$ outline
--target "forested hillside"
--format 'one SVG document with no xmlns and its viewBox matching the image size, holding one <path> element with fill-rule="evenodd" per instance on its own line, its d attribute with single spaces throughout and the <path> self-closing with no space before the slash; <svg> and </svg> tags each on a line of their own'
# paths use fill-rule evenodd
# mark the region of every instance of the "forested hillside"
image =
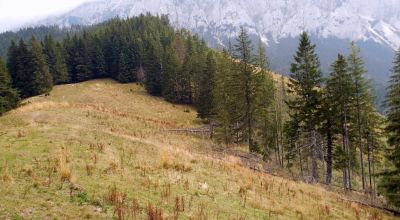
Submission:
<svg viewBox="0 0 400 220">
<path fill-rule="evenodd" d="M 215 144 L 225 146 L 248 146 L 248 151 L 280 167 L 280 171 L 288 172 L 293 176 L 310 183 L 323 183 L 334 186 L 341 185 L 346 192 L 357 190 L 375 202 L 384 202 L 378 195 L 383 192 L 391 204 L 398 205 L 399 183 L 398 178 L 400 169 L 397 163 L 399 156 L 397 92 L 399 70 L 397 57 L 390 94 L 388 98 L 390 119 L 387 124 L 374 105 L 375 95 L 369 81 L 365 79 L 365 67 L 359 50 L 354 43 L 350 43 L 350 56 L 338 54 L 337 59 L 332 65 L 329 78 L 323 77 L 318 56 L 308 34 L 304 32 L 300 37 L 298 49 L 292 61 L 290 79 L 276 79 L 270 71 L 268 57 L 261 39 L 254 45 L 245 28 L 241 28 L 236 39 L 221 51 L 215 51 L 207 47 L 204 41 L 184 29 L 176 30 L 170 25 L 167 16 L 143 15 L 127 19 L 114 19 L 73 34 L 68 34 L 60 41 L 49 33 L 41 40 L 34 36 L 27 40 L 12 41 L 8 51 L 6 65 L 0 63 L 1 114 L 17 106 L 19 99 L 40 95 L 51 96 L 53 85 L 75 83 L 101 78 L 112 78 L 121 83 L 141 83 L 149 94 L 163 98 L 171 103 L 192 105 L 196 110 L 198 118 L 210 127 L 210 132 Z M 389 143 L 391 147 L 386 144 L 385 127 L 388 123 Z M 387 160 L 384 155 L 391 155 Z"/>
</svg>

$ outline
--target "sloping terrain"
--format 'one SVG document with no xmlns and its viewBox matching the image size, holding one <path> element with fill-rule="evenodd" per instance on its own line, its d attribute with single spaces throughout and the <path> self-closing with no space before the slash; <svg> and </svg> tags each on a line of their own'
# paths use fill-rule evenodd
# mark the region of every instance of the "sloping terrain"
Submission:
<svg viewBox="0 0 400 220">
<path fill-rule="evenodd" d="M 205 138 L 182 133 L 168 131 L 172 129 L 196 127 L 202 126 L 196 118 L 196 112 L 192 107 L 172 105 L 159 98 L 148 96 L 142 86 L 134 84 L 121 85 L 109 80 L 96 80 L 79 84 L 56 86 L 49 96 L 41 96 L 25 100 L 24 105 L 0 118 L 0 219 L 143 219 L 189 219 L 390 219 L 394 218 L 388 213 L 344 200 L 341 195 L 329 192 L 320 187 L 255 172 L 249 169 L 235 156 L 220 153 L 213 150 L 214 143 Z"/>
</svg>

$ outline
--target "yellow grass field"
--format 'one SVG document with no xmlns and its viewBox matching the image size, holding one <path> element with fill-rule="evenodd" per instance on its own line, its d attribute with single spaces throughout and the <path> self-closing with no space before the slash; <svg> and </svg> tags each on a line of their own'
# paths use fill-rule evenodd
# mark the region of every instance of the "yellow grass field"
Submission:
<svg viewBox="0 0 400 220">
<path fill-rule="evenodd" d="M 79 84 L 56 86 L 49 96 L 35 97 L 24 101 L 24 105 L 0 118 L 0 219 L 197 219 L 366 219 L 396 219 L 388 213 L 343 200 L 343 196 L 326 190 L 318 186 L 309 185 L 251 171 L 235 156 L 218 153 L 213 150 L 214 143 L 205 138 L 168 131 L 168 129 L 197 127 L 202 126 L 193 107 L 172 105 L 159 98 L 148 96 L 143 87 L 133 84 L 122 85 L 110 80 L 95 80 Z"/>
</svg>

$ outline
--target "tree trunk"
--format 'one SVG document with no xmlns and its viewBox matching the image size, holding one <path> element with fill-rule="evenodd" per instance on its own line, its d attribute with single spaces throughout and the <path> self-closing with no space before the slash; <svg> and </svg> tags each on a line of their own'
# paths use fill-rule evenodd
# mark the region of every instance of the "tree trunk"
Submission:
<svg viewBox="0 0 400 220">
<path fill-rule="evenodd" d="M 344 131 L 343 129 L 344 134 L 343 138 L 344 146 L 346 152 L 347 160 L 347 172 L 346 170 L 347 176 L 347 189 L 350 190 L 352 189 L 351 178 L 351 162 L 349 158 L 351 154 L 350 150 L 349 138 L 347 124 L 347 110 L 345 105 L 344 104 L 343 127 Z"/>
<path fill-rule="evenodd" d="M 275 130 L 276 134 L 275 139 L 278 159 L 279 165 L 282 167 L 283 162 L 281 157 L 281 150 L 279 134 L 279 126 L 278 113 L 276 105 L 275 107 Z"/>
<path fill-rule="evenodd" d="M 364 151 L 362 141 L 362 136 L 361 119 L 360 100 L 359 95 L 357 95 L 356 106 L 357 104 L 357 118 L 358 134 L 358 138 L 360 153 L 360 158 L 362 177 L 362 188 L 365 193 L 366 188 L 365 173 L 364 167 L 363 152 Z M 358 91 L 358 83 L 356 83 L 356 88 Z"/>
<path fill-rule="evenodd" d="M 372 181 L 371 166 L 371 147 L 368 133 L 366 137 L 367 141 L 368 158 L 368 165 L 369 181 L 369 189 L 371 197 L 373 197 Z"/>
<path fill-rule="evenodd" d="M 328 119 L 327 126 L 327 156 L 326 165 L 327 163 L 326 172 L 326 184 L 331 184 L 332 179 L 333 161 L 333 143 L 331 131 L 331 124 L 329 120 Z"/>
<path fill-rule="evenodd" d="M 297 149 L 299 154 L 299 158 L 300 166 L 301 176 L 304 177 L 303 167 L 302 156 L 301 151 L 297 143 L 295 141 L 295 146 Z"/>
<path fill-rule="evenodd" d="M 373 184 L 373 197 L 375 200 L 376 196 L 376 183 L 375 168 L 375 161 L 374 150 L 373 146 L 371 151 L 372 157 L 372 168 Z"/>
<path fill-rule="evenodd" d="M 318 182 L 319 178 L 318 167 L 318 161 L 317 163 L 318 156 L 316 138 L 316 134 L 315 130 L 312 130 L 311 133 L 311 137 L 312 155 L 312 178 L 313 178 L 312 182 Z"/>
</svg>

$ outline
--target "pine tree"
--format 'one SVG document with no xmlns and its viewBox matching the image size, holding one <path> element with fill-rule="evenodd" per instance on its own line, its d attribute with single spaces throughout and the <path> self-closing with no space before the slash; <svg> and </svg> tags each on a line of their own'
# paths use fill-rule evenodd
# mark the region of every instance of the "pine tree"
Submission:
<svg viewBox="0 0 400 220">
<path fill-rule="evenodd" d="M 162 83 L 163 85 L 163 69 L 162 60 L 161 47 L 154 41 L 148 41 L 147 46 L 148 50 L 146 50 L 144 55 L 143 64 L 145 72 L 145 87 L 148 93 L 155 96 L 161 96 L 163 89 Z"/>
<path fill-rule="evenodd" d="M 218 136 L 222 133 L 222 138 L 225 143 L 233 143 L 231 142 L 239 143 L 243 139 L 242 124 L 245 113 L 245 98 L 240 82 L 242 75 L 239 71 L 238 63 L 233 60 L 227 52 L 217 56 L 217 66 L 216 71 L 214 95 L 213 95 L 215 106 L 214 110 L 215 110 L 217 120 L 221 125 L 216 131 Z"/>
<path fill-rule="evenodd" d="M 181 101 L 180 88 L 179 81 L 180 83 L 180 76 L 181 70 L 180 59 L 178 54 L 174 46 L 169 46 L 164 49 L 162 64 L 163 69 L 162 84 L 162 94 L 164 98 L 168 101 L 175 103 L 179 103 Z"/>
<path fill-rule="evenodd" d="M 244 119 L 245 127 L 247 130 L 247 137 L 249 145 L 249 151 L 253 152 L 257 151 L 253 141 L 254 130 L 253 129 L 253 116 L 254 112 L 253 103 L 254 98 L 253 94 L 254 88 L 253 89 L 254 82 L 252 76 L 254 70 L 252 64 L 254 64 L 254 57 L 252 53 L 253 51 L 252 45 L 250 39 L 246 30 L 242 27 L 240 31 L 239 35 L 234 46 L 234 58 L 239 61 L 239 70 L 241 75 L 241 79 L 237 79 L 240 84 L 241 82 L 241 89 L 245 96 L 245 112 Z"/>
<path fill-rule="evenodd" d="M 135 80 L 135 73 L 134 61 L 134 57 L 130 56 L 129 55 L 129 51 L 125 51 L 127 52 L 121 52 L 119 60 L 119 72 L 117 78 L 118 81 L 122 83 L 127 83 L 134 82 Z"/>
<path fill-rule="evenodd" d="M 30 41 L 32 60 L 30 68 L 31 73 L 32 77 L 31 86 L 31 96 L 37 95 L 50 92 L 52 88 L 53 84 L 53 80 L 48 67 L 45 57 L 43 53 L 43 49 L 40 43 L 33 37 L 32 37 Z"/>
<path fill-rule="evenodd" d="M 17 91 L 11 87 L 11 79 L 6 67 L 6 66 L 1 59 L 0 62 L 0 116 L 4 113 L 14 108 L 18 105 L 20 99 Z"/>
<path fill-rule="evenodd" d="M 106 65 L 104 54 L 102 47 L 102 43 L 98 37 L 99 36 L 94 36 L 91 40 L 90 60 L 91 61 L 90 66 L 91 71 L 93 74 L 95 78 L 103 78 L 107 76 Z"/>
<path fill-rule="evenodd" d="M 33 80 L 31 72 L 32 58 L 31 51 L 28 50 L 27 46 L 21 38 L 18 45 L 12 44 L 8 51 L 8 55 L 7 66 L 9 69 L 12 80 L 12 86 L 18 90 L 22 98 L 30 97 L 32 92 L 31 88 L 31 84 Z"/>
<path fill-rule="evenodd" d="M 198 117 L 202 119 L 209 119 L 213 116 L 214 104 L 213 95 L 216 70 L 216 62 L 214 58 L 213 52 L 209 52 L 207 56 L 206 64 L 206 68 L 204 70 L 200 80 L 199 89 L 199 96 L 196 105 L 197 105 L 198 113 Z"/>
<path fill-rule="evenodd" d="M 270 114 L 273 112 L 274 104 L 276 104 L 276 100 L 274 100 L 275 94 L 281 91 L 276 91 L 274 81 L 272 78 L 271 72 L 264 69 L 260 69 L 253 74 L 253 82 L 257 85 L 253 86 L 256 88 L 254 98 L 254 118 L 255 140 L 256 138 L 255 144 L 256 148 L 261 152 L 266 160 L 270 154 L 271 150 L 270 148 L 271 144 L 271 140 L 274 140 L 276 136 L 274 131 L 276 126 L 273 119 L 277 119 Z"/>
<path fill-rule="evenodd" d="M 60 45 L 57 45 L 51 35 L 47 35 L 44 40 L 43 44 L 43 48 L 47 63 L 48 63 L 50 73 L 52 74 L 54 84 L 60 84 L 65 83 L 69 81 L 68 76 L 67 68 L 63 54 Z"/>
<path fill-rule="evenodd" d="M 90 61 L 90 57 L 88 44 L 89 38 L 86 32 L 85 32 L 82 37 L 77 37 L 77 39 L 75 39 L 75 43 L 77 55 L 75 58 L 77 63 L 76 67 L 75 65 L 76 71 L 76 78 L 77 82 L 82 82 L 94 78 L 94 74 L 91 70 Z"/>
<path fill-rule="evenodd" d="M 337 126 L 338 128 L 336 117 L 337 112 L 335 100 L 333 100 L 334 95 L 329 87 L 323 90 L 320 119 L 322 124 L 320 128 L 320 133 L 325 136 L 326 140 L 326 153 L 325 157 L 326 165 L 326 172 L 325 183 L 329 185 L 332 181 L 333 170 L 334 160 L 334 136 L 337 132 Z"/>
<path fill-rule="evenodd" d="M 386 129 L 387 134 L 389 143 L 392 148 L 389 155 L 388 154 L 388 159 L 392 162 L 394 166 L 392 170 L 386 173 L 380 185 L 380 187 L 390 202 L 396 206 L 400 207 L 400 94 L 400 47 L 396 54 L 395 60 L 389 87 L 386 102 L 386 110 L 388 122 L 389 123 Z"/>
<path fill-rule="evenodd" d="M 295 112 L 295 114 L 299 116 L 299 121 L 303 125 L 303 129 L 307 132 L 310 138 L 310 143 L 312 155 L 312 181 L 319 181 L 318 158 L 318 153 L 316 135 L 316 130 L 319 122 L 318 117 L 321 99 L 321 93 L 320 89 L 322 81 L 322 75 L 320 69 L 320 65 L 318 57 L 315 51 L 315 45 L 311 44 L 308 34 L 304 32 L 300 37 L 300 42 L 297 53 L 294 58 L 294 61 L 291 66 L 291 77 L 289 87 L 289 92 L 295 96 L 294 100 L 288 102 L 290 109 Z"/>
<path fill-rule="evenodd" d="M 12 83 L 14 87 L 17 87 L 17 80 L 18 62 L 19 50 L 14 40 L 12 40 L 11 43 L 10 47 L 8 49 L 7 58 L 7 67 L 9 72 L 12 77 L 13 78 Z"/>
<path fill-rule="evenodd" d="M 265 46 L 261 40 L 260 38 L 258 45 L 258 54 L 257 58 L 256 63 L 259 67 L 266 70 L 270 70 L 270 67 L 267 55 L 266 56 L 266 51 Z"/>
<path fill-rule="evenodd" d="M 364 159 L 364 150 L 363 135 L 362 131 L 364 130 L 362 126 L 367 122 L 364 120 L 369 120 L 369 117 L 364 117 L 367 113 L 368 106 L 373 106 L 373 92 L 371 86 L 364 76 L 366 71 L 364 67 L 364 63 L 360 55 L 360 50 L 356 46 L 353 41 L 351 44 L 351 52 L 348 58 L 348 70 L 351 75 L 354 86 L 355 110 L 355 116 L 357 128 L 357 137 L 358 145 L 360 152 L 360 160 L 362 183 L 362 188 L 364 192 L 366 189 L 366 181 Z"/>
<path fill-rule="evenodd" d="M 328 80 L 326 89 L 331 103 L 331 108 L 335 108 L 329 112 L 333 115 L 334 118 L 341 120 L 336 124 L 339 124 L 340 132 L 342 139 L 342 149 L 337 150 L 335 156 L 342 159 L 337 161 L 337 168 L 341 168 L 343 171 L 343 183 L 345 189 L 351 189 L 351 173 L 352 153 L 350 143 L 349 125 L 350 121 L 349 117 L 352 103 L 352 99 L 354 91 L 352 77 L 348 71 L 348 66 L 346 60 L 340 53 L 337 60 L 332 65 L 332 71 L 331 76 Z"/>
</svg>

